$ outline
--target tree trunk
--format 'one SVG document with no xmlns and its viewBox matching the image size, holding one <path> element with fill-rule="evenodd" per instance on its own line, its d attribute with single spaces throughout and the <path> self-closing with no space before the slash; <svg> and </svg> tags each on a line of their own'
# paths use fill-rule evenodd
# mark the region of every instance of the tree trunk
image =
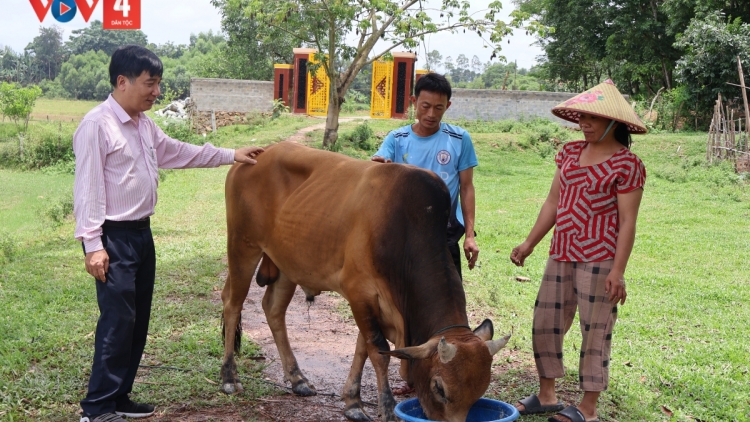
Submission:
<svg viewBox="0 0 750 422">
<path fill-rule="evenodd" d="M 329 80 L 329 98 L 328 109 L 326 119 L 326 127 L 324 132 L 323 145 L 324 149 L 331 149 L 335 144 L 338 138 L 339 120 L 340 111 L 342 100 L 339 96 L 339 75 L 335 65 L 336 53 L 335 43 L 336 41 L 335 22 L 329 22 L 329 49 L 328 68 L 327 68 Z"/>
<path fill-rule="evenodd" d="M 325 149 L 329 149 L 337 143 L 339 126 L 340 104 L 336 101 L 329 101 L 328 110 L 326 120 L 326 126 L 323 141 L 323 146 Z M 337 95 L 333 95 L 331 99 L 337 98 Z M 333 89 L 330 91 L 334 92 L 337 91 Z"/>
<path fill-rule="evenodd" d="M 671 90 L 671 79 L 670 74 L 666 66 L 666 64 L 664 60 L 662 58 L 661 62 L 663 71 L 664 72 L 665 86 L 667 90 Z"/>
</svg>

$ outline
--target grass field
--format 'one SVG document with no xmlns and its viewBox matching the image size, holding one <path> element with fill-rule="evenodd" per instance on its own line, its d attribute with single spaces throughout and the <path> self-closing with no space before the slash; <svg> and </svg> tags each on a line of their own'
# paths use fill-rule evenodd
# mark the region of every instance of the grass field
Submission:
<svg viewBox="0 0 750 422">
<path fill-rule="evenodd" d="M 636 137 L 633 149 L 646 163 L 648 176 L 634 252 L 627 270 L 629 301 L 621 307 L 614 335 L 610 390 L 602 394 L 600 415 L 603 421 L 742 421 L 750 419 L 750 305 L 750 189 L 728 166 L 704 166 L 705 136 L 700 134 L 658 134 Z M 71 420 L 85 391 L 93 348 L 93 332 L 98 314 L 92 280 L 83 270 L 81 246 L 72 239 L 74 222 L 60 216 L 72 187 L 72 176 L 0 170 L 4 199 L 0 207 L 0 387 L 0 421 Z M 158 257 L 157 282 L 152 323 L 144 364 L 183 368 L 191 371 L 144 369 L 139 374 L 135 393 L 163 407 L 182 402 L 194 407 L 241 406 L 270 391 L 252 378 L 259 369 L 251 349 L 238 360 L 248 392 L 227 398 L 217 387 L 222 347 L 219 339 L 220 307 L 214 293 L 221 288 L 225 242 L 223 183 L 228 168 L 164 172 L 153 227 Z M 464 270 L 472 325 L 489 316 L 501 334 L 513 329 L 514 337 L 495 364 L 510 369 L 494 381 L 490 394 L 509 403 L 534 391 L 530 330 L 533 305 L 546 258 L 548 239 L 542 242 L 523 268 L 515 268 L 507 258 L 512 248 L 523 240 L 535 219 L 554 172 L 553 157 L 541 145 L 527 146 L 524 133 L 501 131 L 490 125 L 475 125 L 472 132 L 480 163 L 476 170 L 478 243 L 481 250 L 478 266 L 472 271 Z M 251 143 L 268 144 L 319 121 L 288 116 L 259 128 L 224 127 L 211 143 L 232 147 Z M 567 376 L 560 384 L 565 394 L 576 394 L 578 329 L 575 323 L 565 342 Z M 370 121 L 374 133 L 385 133 L 404 121 Z M 532 278 L 527 284 L 514 281 L 517 274 Z M 308 138 L 313 145 L 320 141 L 317 131 Z M 342 124 L 343 135 L 358 123 Z M 543 421 L 542 417 L 522 417 L 522 421 Z"/>
<path fill-rule="evenodd" d="M 43 121 L 47 120 L 77 122 L 90 110 L 100 103 L 100 101 L 66 100 L 62 99 L 56 99 L 38 98 L 32 113 L 32 119 L 38 121 Z"/>
</svg>

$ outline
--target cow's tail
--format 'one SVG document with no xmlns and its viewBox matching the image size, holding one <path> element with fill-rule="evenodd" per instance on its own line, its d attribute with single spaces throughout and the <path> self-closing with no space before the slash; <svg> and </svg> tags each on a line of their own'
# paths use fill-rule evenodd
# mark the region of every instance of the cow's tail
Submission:
<svg viewBox="0 0 750 422">
<path fill-rule="evenodd" d="M 236 328 L 235 326 L 234 351 L 237 354 L 239 354 L 241 350 L 242 340 L 242 319 L 241 312 L 238 321 Z M 221 316 L 222 322 L 221 326 L 222 340 L 222 344 L 225 342 L 226 330 L 223 311 Z"/>
</svg>

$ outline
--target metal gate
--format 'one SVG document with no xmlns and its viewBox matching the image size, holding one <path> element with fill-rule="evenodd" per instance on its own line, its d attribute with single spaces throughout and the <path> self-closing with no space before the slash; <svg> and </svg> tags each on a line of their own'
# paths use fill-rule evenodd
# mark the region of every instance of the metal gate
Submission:
<svg viewBox="0 0 750 422">
<path fill-rule="evenodd" d="M 326 73 L 324 66 L 320 65 L 312 76 L 307 86 L 307 112 L 309 115 L 326 116 L 328 111 L 330 87 L 330 81 Z M 316 53 L 309 54 L 308 66 L 314 65 L 319 63 L 315 57 Z"/>
<path fill-rule="evenodd" d="M 378 60 L 373 62 L 372 79 L 371 104 L 371 110 L 370 114 L 371 118 L 390 118 L 392 105 L 393 61 Z"/>
</svg>

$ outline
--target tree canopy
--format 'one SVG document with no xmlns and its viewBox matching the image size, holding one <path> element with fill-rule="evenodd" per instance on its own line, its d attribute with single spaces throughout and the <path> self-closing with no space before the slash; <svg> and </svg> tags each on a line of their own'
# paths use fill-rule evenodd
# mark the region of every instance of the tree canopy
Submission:
<svg viewBox="0 0 750 422">
<path fill-rule="evenodd" d="M 84 54 L 90 51 L 102 51 L 110 57 L 116 49 L 123 45 L 130 44 L 140 45 L 145 47 L 148 44 L 147 37 L 141 30 L 117 31 L 107 30 L 103 29 L 102 22 L 97 20 L 93 20 L 88 27 L 72 31 L 70 38 L 66 44 L 66 47 L 72 55 L 77 55 Z"/>
<path fill-rule="evenodd" d="M 60 70 L 61 65 L 68 55 L 62 40 L 63 30 L 55 25 L 50 27 L 40 27 L 40 34 L 30 42 L 24 50 L 33 56 L 34 61 L 40 67 L 43 72 L 46 68 L 46 78 L 52 81 L 56 77 Z"/>
<path fill-rule="evenodd" d="M 750 22 L 750 2 L 741 0 L 514 0 L 519 7 L 518 19 L 536 19 L 546 30 L 537 31 L 539 43 L 546 53 L 540 69 L 551 84 L 566 90 L 578 92 L 597 84 L 607 77 L 613 79 L 624 92 L 639 97 L 653 96 L 662 89 L 684 88 L 681 94 L 673 97 L 682 98 L 688 94 L 691 111 L 701 117 L 711 114 L 711 105 L 719 92 L 735 96 L 739 94 L 737 89 L 726 83 L 738 83 L 736 56 L 741 54 L 744 62 L 750 38 L 744 23 Z"/>
</svg>

